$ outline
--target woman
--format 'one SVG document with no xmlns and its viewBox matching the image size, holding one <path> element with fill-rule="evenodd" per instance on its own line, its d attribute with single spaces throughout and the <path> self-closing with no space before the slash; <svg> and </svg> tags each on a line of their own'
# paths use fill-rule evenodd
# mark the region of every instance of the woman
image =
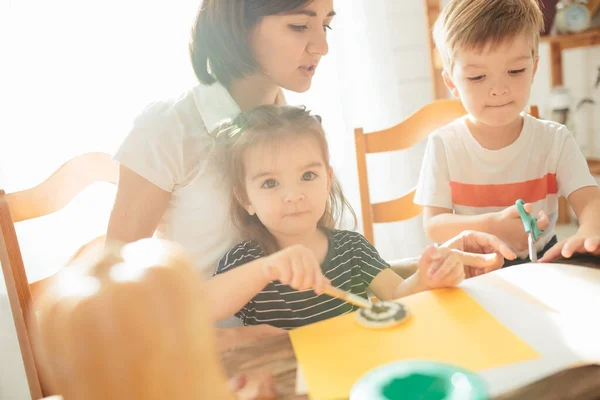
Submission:
<svg viewBox="0 0 600 400">
<path fill-rule="evenodd" d="M 152 236 L 156 229 L 157 236 L 174 240 L 184 245 L 195 257 L 196 264 L 206 279 L 211 276 L 219 259 L 239 238 L 228 217 L 228 197 L 212 165 L 207 161 L 213 143 L 208 133 L 220 119 L 236 116 L 241 111 L 263 104 L 284 103 L 282 88 L 299 92 L 308 90 L 320 59 L 328 52 L 327 31 L 335 14 L 332 0 L 250 0 L 230 2 L 205 0 L 201 5 L 192 34 L 190 53 L 195 74 L 201 83 L 175 100 L 153 103 L 138 117 L 130 133 L 116 154 L 115 159 L 120 162 L 119 182 L 115 204 L 110 217 L 107 239 L 128 242 Z M 260 335 L 275 331 L 262 327 L 245 333 Z"/>
<path fill-rule="evenodd" d="M 213 142 L 209 134 L 219 120 L 236 116 L 239 112 L 264 104 L 284 103 L 282 88 L 298 92 L 308 91 L 321 58 L 328 53 L 327 32 L 334 17 L 333 0 L 242 0 L 236 1 L 204 0 L 201 5 L 192 34 L 190 53 L 195 73 L 200 83 L 177 99 L 152 104 L 137 118 L 130 133 L 116 154 L 115 159 L 121 163 L 116 201 L 110 217 L 107 239 L 129 242 L 154 235 L 182 243 L 192 254 L 196 265 L 207 279 L 212 275 L 219 259 L 240 239 L 229 218 L 228 211 L 229 201 L 227 191 L 220 181 L 218 172 L 209 160 Z M 221 345 L 228 346 L 279 332 L 276 328 L 261 325 L 224 330 L 218 334 Z"/>
</svg>

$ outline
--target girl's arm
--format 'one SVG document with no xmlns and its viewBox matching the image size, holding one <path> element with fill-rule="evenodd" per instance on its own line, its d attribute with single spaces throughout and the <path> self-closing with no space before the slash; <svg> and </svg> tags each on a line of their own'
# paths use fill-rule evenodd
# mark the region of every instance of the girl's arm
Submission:
<svg viewBox="0 0 600 400">
<path fill-rule="evenodd" d="M 296 290 L 305 290 L 312 289 L 319 295 L 325 286 L 331 282 L 323 276 L 320 266 L 313 252 L 302 245 L 293 245 L 266 257 L 262 257 L 249 262 L 238 267 L 227 269 L 220 274 L 221 264 L 217 269 L 218 274 L 206 283 L 206 289 L 214 320 L 221 320 L 232 316 L 239 311 L 271 281 L 278 280 L 283 284 L 289 285 Z"/>
<path fill-rule="evenodd" d="M 381 271 L 371 282 L 369 287 L 374 294 L 381 300 L 391 300 L 403 297 L 430 289 L 455 286 L 465 278 L 464 267 L 458 255 L 447 248 L 438 248 L 435 246 L 429 246 L 423 253 L 419 260 L 416 273 L 406 279 L 403 279 L 388 268 Z"/>
<path fill-rule="evenodd" d="M 396 260 L 389 261 L 390 267 L 395 273 L 404 279 L 406 279 L 413 275 L 417 270 L 418 262 L 420 257 L 411 257 L 413 258 L 408 258 Z"/>
<path fill-rule="evenodd" d="M 267 258 L 263 257 L 223 273 L 216 275 L 204 283 L 206 296 L 210 305 L 210 311 L 212 319 L 216 321 L 223 320 L 232 316 L 239 311 L 270 282 L 263 272 Z"/>
<path fill-rule="evenodd" d="M 378 299 L 383 300 L 392 300 L 407 296 L 428 289 L 419 282 L 418 274 L 414 274 L 406 279 L 404 279 L 390 269 L 385 269 L 380 272 L 373 280 L 369 286 L 369 288 Z"/>
<path fill-rule="evenodd" d="M 163 190 L 125 166 L 121 165 L 119 169 L 119 175 L 116 199 L 110 217 L 107 232 L 107 242 L 114 241 L 125 243 L 133 242 L 139 239 L 151 237 L 156 229 L 167 207 L 171 197 L 171 193 Z"/>
</svg>

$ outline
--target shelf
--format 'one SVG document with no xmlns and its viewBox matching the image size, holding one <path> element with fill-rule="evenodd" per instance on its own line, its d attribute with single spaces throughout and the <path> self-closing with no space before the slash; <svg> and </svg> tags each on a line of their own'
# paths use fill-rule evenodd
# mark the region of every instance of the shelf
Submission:
<svg viewBox="0 0 600 400">
<path fill-rule="evenodd" d="M 548 43 L 552 45 L 557 45 L 561 50 L 591 46 L 600 45 L 600 28 L 595 28 L 580 33 L 570 34 L 548 35 L 541 36 L 540 41 L 543 43 Z"/>
</svg>

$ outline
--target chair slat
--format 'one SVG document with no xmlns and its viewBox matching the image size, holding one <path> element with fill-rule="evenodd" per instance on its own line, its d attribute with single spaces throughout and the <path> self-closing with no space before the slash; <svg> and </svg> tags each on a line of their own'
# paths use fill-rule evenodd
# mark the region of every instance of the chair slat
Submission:
<svg viewBox="0 0 600 400">
<path fill-rule="evenodd" d="M 7 194 L 7 200 L 12 213 L 13 221 L 18 222 L 40 217 L 59 211 L 67 205 L 89 185 L 99 182 L 105 182 L 116 184 L 118 175 L 118 164 L 111 159 L 109 154 L 94 152 L 83 154 L 72 159 L 64 164 L 44 182 L 32 188 L 22 191 Z"/>
<path fill-rule="evenodd" d="M 366 153 L 376 153 L 407 149 L 421 142 L 427 138 L 430 133 L 439 128 L 450 123 L 456 119 L 464 116 L 466 112 L 460 101 L 444 99 L 435 101 L 423 107 L 403 121 L 393 127 L 384 130 L 366 134 Z"/>
<path fill-rule="evenodd" d="M 382 203 L 372 204 L 370 198 L 366 155 L 370 154 L 408 149 L 423 141 L 434 131 L 465 115 L 466 111 L 459 100 L 444 99 L 433 102 L 423 107 L 398 124 L 390 128 L 365 134 L 362 128 L 354 129 L 355 139 L 359 187 L 361 199 L 362 222 L 364 236 L 374 245 L 373 223 L 380 223 L 401 221 L 417 217 L 422 211 L 423 207 L 413 204 L 415 189 L 400 198 Z M 539 111 L 537 106 L 531 106 L 529 113 L 534 117 L 539 118 Z"/>
<path fill-rule="evenodd" d="M 415 193 L 414 189 L 402 197 L 390 201 L 372 204 L 373 222 L 376 223 L 383 223 L 401 221 L 411 219 L 421 214 L 424 207 L 413 203 Z"/>
<path fill-rule="evenodd" d="M 7 194 L 0 189 L 0 260 L 7 287 L 9 300 L 32 399 L 37 399 L 50 394 L 44 384 L 38 371 L 32 346 L 32 340 L 37 325 L 31 317 L 33 311 L 32 290 L 36 293 L 43 290 L 48 279 L 30 285 L 27 276 L 16 232 L 14 223 L 48 215 L 63 208 L 88 186 L 96 182 L 106 182 L 116 184 L 118 175 L 118 166 L 106 153 L 87 153 L 76 157 L 64 164 L 46 180 L 35 187 L 18 192 Z M 104 240 L 101 237 L 94 240 L 92 245 Z M 74 256 L 82 254 L 89 246 L 85 247 Z"/>
</svg>

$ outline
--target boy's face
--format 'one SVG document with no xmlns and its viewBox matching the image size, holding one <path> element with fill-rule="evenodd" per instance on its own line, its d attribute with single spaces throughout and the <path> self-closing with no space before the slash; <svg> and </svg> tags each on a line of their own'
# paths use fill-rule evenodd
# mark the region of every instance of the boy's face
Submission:
<svg viewBox="0 0 600 400">
<path fill-rule="evenodd" d="M 245 183 L 248 203 L 244 205 L 249 214 L 256 214 L 265 227 L 278 239 L 284 237 L 290 238 L 297 237 L 301 238 L 315 230 L 318 222 L 324 214 L 331 186 L 332 172 L 323 160 L 321 148 L 317 139 L 306 134 L 296 138 L 288 138 L 277 143 L 255 145 L 246 152 L 244 162 L 246 172 Z"/>
<path fill-rule="evenodd" d="M 508 40 L 496 45 L 487 45 L 481 50 L 460 50 L 456 52 L 454 66 L 450 74 L 444 71 L 444 79 L 447 86 L 454 96 L 461 100 L 466 110 L 476 121 L 492 127 L 499 127 L 507 125 L 515 121 L 526 106 L 529 98 L 531 86 L 536 72 L 538 61 L 532 54 L 532 41 L 528 35 L 520 34 L 512 40 Z"/>
</svg>

